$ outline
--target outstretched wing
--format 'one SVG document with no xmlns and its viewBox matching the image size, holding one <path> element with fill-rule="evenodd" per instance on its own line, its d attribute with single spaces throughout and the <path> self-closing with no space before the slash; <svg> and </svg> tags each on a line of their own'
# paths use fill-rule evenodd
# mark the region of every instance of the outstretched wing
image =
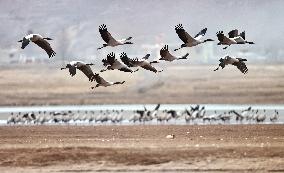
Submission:
<svg viewBox="0 0 284 173">
<path fill-rule="evenodd" d="M 126 53 L 124 52 L 123 51 L 120 55 L 120 58 L 123 63 L 129 67 L 133 67 L 133 63 L 132 65 L 131 60 L 130 57 L 129 59 Z"/>
<path fill-rule="evenodd" d="M 88 77 L 89 81 L 93 81 L 94 79 L 94 74 L 92 70 L 89 65 L 83 64 L 85 63 L 78 62 L 76 65 L 76 67 L 80 70 Z"/>
<path fill-rule="evenodd" d="M 25 38 L 25 37 L 20 41 L 18 42 L 22 42 L 22 44 L 21 48 L 23 49 L 29 44 L 30 40 Z"/>
<path fill-rule="evenodd" d="M 112 65 L 115 61 L 115 54 L 112 52 L 107 55 L 107 60 L 110 65 Z"/>
<path fill-rule="evenodd" d="M 40 47 L 45 50 L 49 57 L 49 58 L 55 56 L 56 53 L 54 51 L 51 47 L 49 43 L 45 40 L 42 38 L 40 38 L 35 41 L 33 42 L 36 44 Z"/>
<path fill-rule="evenodd" d="M 207 28 L 202 29 L 194 38 L 197 40 L 200 40 L 206 33 L 207 32 Z"/>
<path fill-rule="evenodd" d="M 236 66 L 243 74 L 246 74 L 248 71 L 248 69 L 246 65 L 243 61 L 237 61 L 239 62 L 234 62 L 232 65 Z"/>
<path fill-rule="evenodd" d="M 220 31 L 216 33 L 216 35 L 219 41 L 221 42 L 225 41 L 224 40 L 225 35 L 224 35 L 223 31 Z"/>
<path fill-rule="evenodd" d="M 160 51 L 160 55 L 162 58 L 169 57 L 167 56 L 171 55 L 168 50 L 168 45 L 165 45 Z"/>
<path fill-rule="evenodd" d="M 227 42 L 230 42 L 230 39 L 224 35 L 223 31 L 219 31 L 219 33 L 218 31 L 216 35 L 218 39 L 221 43 Z"/>
<path fill-rule="evenodd" d="M 228 33 L 229 38 L 233 38 L 238 36 L 238 30 L 236 29 L 233 30 Z"/>
<path fill-rule="evenodd" d="M 114 39 L 110 33 L 109 33 L 105 24 L 103 24 L 99 26 L 99 31 L 103 40 L 107 43 L 112 39 Z"/>
<path fill-rule="evenodd" d="M 184 29 L 182 25 L 183 24 L 179 24 L 175 26 L 176 34 L 177 32 L 178 36 L 185 44 L 189 42 L 193 42 L 196 40 L 190 36 Z"/>
<path fill-rule="evenodd" d="M 241 32 L 239 36 L 240 36 L 245 40 L 246 39 L 245 36 L 245 31 Z"/>
</svg>

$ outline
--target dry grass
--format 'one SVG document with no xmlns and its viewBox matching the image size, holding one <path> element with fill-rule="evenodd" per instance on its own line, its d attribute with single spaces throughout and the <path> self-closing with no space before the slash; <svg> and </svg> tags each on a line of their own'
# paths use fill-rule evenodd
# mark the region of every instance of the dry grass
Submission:
<svg viewBox="0 0 284 173">
<path fill-rule="evenodd" d="M 12 126 L 0 127 L 0 170 L 7 172 L 80 172 L 154 172 L 172 172 L 183 171 L 204 172 L 208 171 L 213 172 L 259 172 L 276 171 L 280 172 L 284 170 L 284 125 L 219 125 L 189 126 L 162 125 L 158 126 Z M 166 134 L 176 134 L 176 139 L 166 139 Z"/>
<path fill-rule="evenodd" d="M 230 103 L 257 104 L 259 103 L 284 104 L 284 65 L 270 65 L 266 66 L 260 65 L 253 65 L 249 66 L 249 73 L 246 75 L 241 74 L 238 70 L 233 67 L 228 67 L 221 71 L 213 72 L 214 66 L 198 66 L 190 65 L 188 66 L 168 66 L 161 74 L 156 74 L 141 70 L 134 74 L 128 74 L 116 71 L 108 72 L 102 74 L 107 80 L 114 81 L 126 80 L 126 84 L 122 86 L 115 86 L 107 88 L 100 88 L 94 91 L 89 88 L 96 83 L 91 83 L 79 72 L 73 79 L 68 75 L 68 71 L 61 71 L 57 69 L 52 69 L 44 67 L 34 68 L 36 67 L 14 69 L 10 68 L 2 68 L 0 71 L 0 85 L 1 89 L 0 94 L 0 105 L 33 105 L 66 104 L 86 104 L 109 103 Z"/>
</svg>

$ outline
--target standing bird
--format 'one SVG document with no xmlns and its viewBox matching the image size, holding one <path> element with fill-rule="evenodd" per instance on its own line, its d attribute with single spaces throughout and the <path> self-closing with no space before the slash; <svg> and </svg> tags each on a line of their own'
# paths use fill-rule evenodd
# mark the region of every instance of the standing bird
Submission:
<svg viewBox="0 0 284 173">
<path fill-rule="evenodd" d="M 109 33 L 105 24 L 101 24 L 103 25 L 99 26 L 99 31 L 103 40 L 107 43 L 102 45 L 104 46 L 98 48 L 98 50 L 103 48 L 107 46 L 115 47 L 115 46 L 127 44 L 133 44 L 133 43 L 128 41 L 132 39 L 132 37 L 129 37 L 125 39 L 118 40 L 114 39 L 110 33 Z"/>
<path fill-rule="evenodd" d="M 161 58 L 158 60 L 170 61 L 170 62 L 175 60 L 186 59 L 187 59 L 188 54 L 189 55 L 188 53 L 181 57 L 176 57 L 171 54 L 168 49 L 168 45 L 166 45 L 160 50 L 160 54 Z"/>
<path fill-rule="evenodd" d="M 248 60 L 240 58 L 235 58 L 228 56 L 224 56 L 226 57 L 222 58 L 219 60 L 220 62 L 218 68 L 217 68 L 213 71 L 217 71 L 219 68 L 220 67 L 222 67 L 222 69 L 227 65 L 231 64 L 232 65 L 236 66 L 243 74 L 246 74 L 248 71 L 248 69 L 245 63 L 243 62 Z"/>
<path fill-rule="evenodd" d="M 121 71 L 128 72 L 132 72 L 130 73 L 138 71 L 138 69 L 134 71 L 132 70 L 126 65 L 122 63 L 115 58 L 115 54 L 112 52 L 107 55 L 107 58 L 102 60 L 104 66 L 107 66 L 107 69 L 101 70 L 101 72 L 109 70 L 112 70 L 117 69 Z"/>
<path fill-rule="evenodd" d="M 52 40 L 51 38 L 47 37 L 42 37 L 41 35 L 37 34 L 30 34 L 24 37 L 23 38 L 23 39 L 18 41 L 18 42 L 22 42 L 22 44 L 21 48 L 24 49 L 29 43 L 31 41 L 38 45 L 40 47 L 45 50 L 49 57 L 49 58 L 55 56 L 56 53 L 55 52 L 51 47 L 49 43 L 45 40 Z"/>
<path fill-rule="evenodd" d="M 258 114 L 257 118 L 256 116 L 256 120 L 257 124 L 259 122 L 264 122 L 266 118 L 266 109 L 265 111 L 264 109 L 262 114 Z"/>
<path fill-rule="evenodd" d="M 124 52 L 120 54 L 120 57 L 123 63 L 127 65 L 129 67 L 139 67 L 139 66 L 143 68 L 144 69 L 151 71 L 155 73 L 164 71 L 162 70 L 158 71 L 155 67 L 152 66 L 152 63 L 159 63 L 156 61 L 149 62 L 148 59 L 150 56 L 150 54 L 144 55 L 146 56 L 141 59 L 136 58 L 134 59 L 129 58 L 125 52 Z"/>
<path fill-rule="evenodd" d="M 272 122 L 276 122 L 279 118 L 279 113 L 276 109 L 275 111 L 275 114 L 274 115 L 270 117 L 270 121 Z"/>
<path fill-rule="evenodd" d="M 185 43 L 183 44 L 182 44 L 180 48 L 175 49 L 174 51 L 176 51 L 184 47 L 192 47 L 202 43 L 204 43 L 208 41 L 215 41 L 212 39 L 208 39 L 201 41 L 201 38 L 206 34 L 207 28 L 202 29 L 194 38 L 187 33 L 184 29 L 182 25 L 183 24 L 179 24 L 175 26 L 175 30 L 178 35 L 178 37 Z"/>
<path fill-rule="evenodd" d="M 95 87 L 91 87 L 91 89 L 98 88 L 96 87 L 102 86 L 106 87 L 114 85 L 123 84 L 125 83 L 125 81 L 119 82 L 113 82 L 107 81 L 100 76 L 99 74 L 95 74 L 94 78 L 95 78 L 96 83 L 97 81 L 97 85 Z"/>
<path fill-rule="evenodd" d="M 69 70 L 70 75 L 73 77 L 76 73 L 76 69 L 78 69 L 84 73 L 88 78 L 91 82 L 95 80 L 95 76 L 91 68 L 89 67 L 95 64 L 90 63 L 88 64 L 81 61 L 71 61 L 71 62 L 67 64 L 65 68 L 61 68 L 61 70 L 66 69 L 68 68 Z"/>
<path fill-rule="evenodd" d="M 225 49 L 231 45 L 234 44 L 246 44 L 246 43 L 250 44 L 254 44 L 254 42 L 250 42 L 245 40 L 245 31 L 241 32 L 243 33 L 238 34 L 238 30 L 236 29 L 233 30 L 228 33 L 228 37 L 224 35 L 223 31 L 220 31 L 216 33 L 217 37 L 219 41 L 220 42 L 216 45 L 228 45 L 222 49 Z"/>
</svg>

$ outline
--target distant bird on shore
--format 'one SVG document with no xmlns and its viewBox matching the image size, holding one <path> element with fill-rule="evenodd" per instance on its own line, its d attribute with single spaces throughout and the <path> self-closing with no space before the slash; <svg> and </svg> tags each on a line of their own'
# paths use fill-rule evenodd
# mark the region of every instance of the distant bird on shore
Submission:
<svg viewBox="0 0 284 173">
<path fill-rule="evenodd" d="M 184 47 L 192 47 L 202 43 L 204 43 L 208 41 L 215 41 L 212 39 L 207 39 L 202 41 L 201 38 L 206 34 L 207 28 L 202 29 L 195 37 L 190 36 L 184 29 L 182 25 L 183 24 L 179 24 L 175 26 L 175 30 L 178 36 L 184 43 L 185 44 L 182 44 L 180 48 L 175 49 L 174 51 L 176 51 Z"/>
<path fill-rule="evenodd" d="M 231 45 L 234 44 L 254 44 L 254 42 L 250 42 L 245 40 L 245 31 L 241 32 L 243 33 L 238 34 L 238 30 L 236 29 L 233 30 L 228 33 L 228 36 L 230 37 L 225 36 L 223 32 L 224 31 L 220 31 L 216 33 L 217 37 L 219 41 L 220 42 L 216 45 L 228 45 L 222 49 L 225 49 Z"/>
<path fill-rule="evenodd" d="M 30 42 L 31 41 L 38 45 L 40 47 L 45 50 L 49 57 L 49 58 L 55 56 L 56 53 L 55 52 L 51 47 L 47 40 L 52 40 L 51 38 L 47 37 L 42 37 L 41 35 L 37 34 L 30 34 L 24 37 L 22 38 L 24 39 L 17 41 L 19 42 L 23 43 L 22 44 L 21 48 L 24 49 Z"/>
<path fill-rule="evenodd" d="M 217 71 L 219 68 L 220 67 L 222 67 L 222 69 L 227 65 L 231 64 L 232 65 L 236 66 L 243 74 L 246 74 L 248 71 L 248 69 L 245 63 L 243 62 L 248 60 L 240 58 L 229 57 L 231 56 L 224 56 L 226 57 L 222 58 L 219 60 L 220 62 L 218 68 L 217 68 L 213 71 Z"/>
<path fill-rule="evenodd" d="M 99 31 L 102 38 L 106 43 L 107 44 L 103 44 L 103 46 L 99 48 L 98 49 L 98 50 L 103 48 L 107 46 L 115 47 L 115 46 L 127 44 L 134 44 L 128 40 L 131 40 L 132 38 L 133 37 L 129 37 L 125 39 L 118 40 L 114 39 L 110 33 L 109 33 L 105 24 L 101 24 L 103 25 L 99 26 Z"/>
<path fill-rule="evenodd" d="M 148 60 L 150 56 L 150 54 L 145 55 L 142 59 L 138 59 L 138 58 L 133 59 L 129 58 L 125 52 L 124 52 L 120 54 L 120 57 L 123 63 L 127 65 L 129 67 L 140 67 L 147 70 L 151 71 L 155 73 L 164 71 L 162 70 L 158 71 L 155 67 L 152 66 L 152 63 L 159 63 L 156 61 L 149 62 Z"/>
<path fill-rule="evenodd" d="M 270 121 L 273 122 L 274 122 L 278 121 L 279 117 L 279 113 L 276 109 L 275 112 L 275 114 L 274 115 L 270 117 Z"/>
<path fill-rule="evenodd" d="M 266 111 L 264 108 L 263 113 L 258 114 L 257 118 L 256 116 L 256 121 L 257 123 L 262 122 L 264 122 L 266 118 Z"/>
<path fill-rule="evenodd" d="M 95 78 L 96 83 L 97 81 L 97 85 L 95 87 L 91 87 L 91 89 L 98 88 L 96 87 L 102 86 L 106 87 L 114 85 L 123 84 L 125 83 L 125 81 L 119 82 L 113 82 L 107 81 L 98 74 L 95 74 L 94 78 Z"/>
<path fill-rule="evenodd" d="M 181 57 L 177 57 L 172 55 L 169 51 L 168 49 L 168 45 L 166 45 L 160 50 L 160 54 L 161 58 L 158 60 L 171 61 L 169 62 L 176 60 L 187 59 L 188 55 L 189 55 L 188 53 Z"/>
<path fill-rule="evenodd" d="M 91 82 L 95 80 L 95 76 L 91 68 L 89 67 L 95 64 L 90 63 L 88 64 L 84 62 L 80 61 L 71 61 L 71 62 L 67 64 L 65 68 L 61 68 L 61 70 L 66 69 L 68 68 L 69 70 L 70 75 L 73 77 L 76 73 L 76 69 L 78 69 L 84 73 L 88 78 Z"/>
<path fill-rule="evenodd" d="M 131 69 L 126 65 L 122 63 L 115 58 L 115 54 L 112 52 L 107 55 L 107 58 L 102 60 L 104 66 L 107 66 L 107 69 L 101 70 L 101 72 L 109 70 L 113 70 L 116 69 L 120 71 L 129 72 L 133 73 L 134 72 L 138 71 L 140 69 L 138 69 L 134 71 Z"/>
</svg>

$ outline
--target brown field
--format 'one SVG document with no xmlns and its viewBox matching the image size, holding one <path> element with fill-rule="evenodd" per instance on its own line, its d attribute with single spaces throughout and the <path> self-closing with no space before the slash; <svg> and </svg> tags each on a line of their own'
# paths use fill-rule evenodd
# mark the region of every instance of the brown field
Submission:
<svg viewBox="0 0 284 173">
<path fill-rule="evenodd" d="M 124 86 L 114 86 L 107 88 L 100 88 L 94 91 L 89 88 L 96 83 L 90 83 L 84 75 L 79 71 L 73 79 L 69 76 L 68 71 L 61 71 L 59 65 L 58 68 L 32 65 L 17 67 L 1 67 L 0 74 L 0 105 L 30 105 L 85 104 L 100 104 L 133 103 L 197 103 L 225 103 L 236 104 L 240 103 L 255 104 L 265 103 L 276 104 L 284 104 L 284 65 L 248 65 L 250 72 L 246 75 L 241 74 L 235 67 L 229 67 L 217 72 L 212 71 L 217 66 L 202 66 L 190 65 L 186 66 L 172 65 L 167 65 L 162 73 L 156 74 L 142 70 L 134 74 L 128 74 L 116 71 L 106 72 L 102 74 L 107 80 L 114 81 L 127 80 Z M 98 69 L 93 70 L 98 71 Z"/>
<path fill-rule="evenodd" d="M 0 173 L 13 172 L 106 172 L 284 172 L 284 125 L 206 125 L 202 126 L 188 125 L 180 126 L 176 125 L 136 126 L 60 126 L 4 126 L 0 127 Z M 176 139 L 166 139 L 167 134 L 176 134 Z"/>
</svg>

